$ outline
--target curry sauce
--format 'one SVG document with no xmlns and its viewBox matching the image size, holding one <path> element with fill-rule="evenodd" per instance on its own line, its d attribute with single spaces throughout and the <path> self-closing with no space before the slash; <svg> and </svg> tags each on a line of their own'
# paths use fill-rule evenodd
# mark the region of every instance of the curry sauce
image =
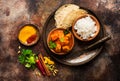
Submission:
<svg viewBox="0 0 120 81">
<path fill-rule="evenodd" d="M 66 34 L 64 29 L 59 29 L 52 31 L 49 36 L 49 40 L 48 38 L 49 42 L 49 46 L 50 48 L 53 44 L 54 46 L 55 47 L 51 48 L 53 52 L 54 51 L 57 53 L 66 53 L 70 51 L 73 46 L 73 41 L 74 43 L 73 38 L 73 36 L 71 32 L 67 31 L 69 32 L 67 33 Z M 51 44 L 51 42 L 52 42 L 52 43 Z"/>
</svg>

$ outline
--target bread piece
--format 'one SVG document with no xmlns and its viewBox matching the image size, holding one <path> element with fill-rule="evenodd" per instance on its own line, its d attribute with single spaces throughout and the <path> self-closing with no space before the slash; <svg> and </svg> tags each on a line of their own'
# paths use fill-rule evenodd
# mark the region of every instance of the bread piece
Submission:
<svg viewBox="0 0 120 81">
<path fill-rule="evenodd" d="M 66 4 L 62 6 L 55 12 L 55 18 L 54 16 L 56 23 L 56 25 L 59 29 L 59 25 L 61 27 L 60 25 L 64 24 L 63 23 L 64 18 L 71 12 L 74 10 L 75 10 L 75 11 L 79 9 L 79 6 L 72 4 Z"/>
<path fill-rule="evenodd" d="M 55 13 L 55 17 L 54 15 L 55 20 L 55 24 L 57 28 L 65 28 L 66 29 L 72 26 L 73 22 L 79 17 L 83 14 L 86 14 L 88 12 L 82 9 L 79 9 L 79 6 L 72 4 L 66 4 L 64 5 L 58 9 Z"/>
<path fill-rule="evenodd" d="M 66 29 L 72 26 L 73 22 L 77 20 L 76 19 L 83 15 L 84 14 L 88 13 L 84 11 L 84 12 L 80 9 L 76 11 L 75 10 L 69 13 L 68 14 L 64 19 L 65 20 L 61 21 L 62 25 L 60 26 L 56 26 L 58 27 L 62 27 Z"/>
</svg>

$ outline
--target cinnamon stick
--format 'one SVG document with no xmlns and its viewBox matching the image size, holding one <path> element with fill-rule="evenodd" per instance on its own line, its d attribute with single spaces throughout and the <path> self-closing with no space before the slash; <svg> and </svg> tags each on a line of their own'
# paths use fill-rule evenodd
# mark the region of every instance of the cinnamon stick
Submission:
<svg viewBox="0 0 120 81">
<path fill-rule="evenodd" d="M 47 76 L 50 76 L 51 74 L 48 68 L 47 69 L 45 62 L 44 64 L 44 60 L 42 54 L 39 54 L 38 57 L 42 64 Z"/>
</svg>

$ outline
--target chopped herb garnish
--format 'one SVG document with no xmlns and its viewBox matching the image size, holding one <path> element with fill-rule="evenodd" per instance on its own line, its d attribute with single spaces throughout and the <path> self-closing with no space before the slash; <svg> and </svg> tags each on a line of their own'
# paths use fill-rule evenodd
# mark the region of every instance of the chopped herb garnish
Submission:
<svg viewBox="0 0 120 81">
<path fill-rule="evenodd" d="M 30 68 L 34 69 L 35 67 L 35 62 L 36 64 L 35 60 L 36 56 L 32 51 L 33 50 L 27 49 L 23 49 L 22 48 L 21 53 L 18 58 L 20 63 L 25 65 L 26 68 Z"/>
<path fill-rule="evenodd" d="M 61 37 L 60 40 L 60 42 L 64 42 L 64 37 Z"/>
<path fill-rule="evenodd" d="M 64 35 L 68 34 L 69 32 L 69 30 L 67 29 L 65 30 L 64 31 Z"/>
<path fill-rule="evenodd" d="M 52 41 L 50 41 L 49 44 L 50 49 L 52 49 L 56 48 L 56 43 Z"/>
</svg>

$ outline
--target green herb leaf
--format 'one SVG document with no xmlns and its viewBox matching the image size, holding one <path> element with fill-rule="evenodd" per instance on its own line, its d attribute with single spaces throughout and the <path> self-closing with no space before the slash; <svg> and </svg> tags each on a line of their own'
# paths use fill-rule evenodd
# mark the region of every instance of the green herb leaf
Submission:
<svg viewBox="0 0 120 81">
<path fill-rule="evenodd" d="M 60 40 L 60 42 L 64 42 L 64 37 L 61 37 Z"/>
<path fill-rule="evenodd" d="M 29 56 L 31 57 L 27 58 L 27 62 L 31 64 L 35 64 L 35 58 L 33 56 Z"/>
<path fill-rule="evenodd" d="M 65 31 L 64 29 L 64 35 L 68 34 L 70 32 L 67 28 Z"/>
<path fill-rule="evenodd" d="M 22 51 L 18 58 L 18 59 L 20 63 L 25 65 L 26 68 L 34 68 L 35 66 L 36 61 L 35 63 L 36 55 L 31 51 L 33 50 L 27 49 L 22 49 Z"/>
<path fill-rule="evenodd" d="M 50 41 L 49 44 L 50 49 L 52 49 L 56 48 L 56 43 L 52 41 Z"/>
<path fill-rule="evenodd" d="M 24 67 L 30 68 L 31 66 L 32 65 L 28 63 L 24 65 L 26 66 Z"/>
<path fill-rule="evenodd" d="M 20 63 L 24 64 L 25 62 L 25 57 L 22 55 L 21 54 L 18 58 Z"/>
<path fill-rule="evenodd" d="M 22 49 L 22 54 L 24 55 L 28 55 L 32 54 L 32 50 L 28 49 L 24 50 L 26 49 Z"/>
</svg>

